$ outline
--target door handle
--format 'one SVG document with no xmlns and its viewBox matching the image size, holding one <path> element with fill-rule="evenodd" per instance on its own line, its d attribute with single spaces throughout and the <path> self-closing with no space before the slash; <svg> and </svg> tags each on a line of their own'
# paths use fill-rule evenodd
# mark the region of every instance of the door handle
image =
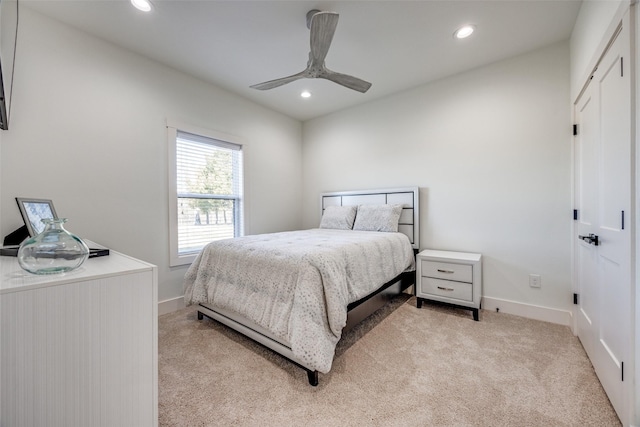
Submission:
<svg viewBox="0 0 640 427">
<path fill-rule="evenodd" d="M 592 233 L 588 234 L 590 235 L 585 236 L 579 235 L 578 238 L 584 241 L 589 244 L 594 244 L 592 245 L 598 246 L 599 244 L 599 237 L 596 235 Z"/>
</svg>

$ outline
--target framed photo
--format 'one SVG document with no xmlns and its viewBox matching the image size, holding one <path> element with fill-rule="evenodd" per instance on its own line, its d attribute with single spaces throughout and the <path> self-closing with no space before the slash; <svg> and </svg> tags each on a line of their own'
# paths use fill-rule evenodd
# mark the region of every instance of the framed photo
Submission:
<svg viewBox="0 0 640 427">
<path fill-rule="evenodd" d="M 18 206 L 26 227 L 31 237 L 35 236 L 44 230 L 45 225 L 42 221 L 42 219 L 48 219 L 57 218 L 57 216 L 52 200 L 42 199 L 17 198 L 16 199 Z"/>
</svg>

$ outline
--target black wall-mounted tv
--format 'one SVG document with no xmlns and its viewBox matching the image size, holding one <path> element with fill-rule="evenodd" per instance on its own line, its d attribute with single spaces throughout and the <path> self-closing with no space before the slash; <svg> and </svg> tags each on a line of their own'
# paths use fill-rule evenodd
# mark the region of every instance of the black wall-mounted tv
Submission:
<svg viewBox="0 0 640 427">
<path fill-rule="evenodd" d="M 0 129 L 7 130 L 11 104 L 13 75 L 18 24 L 18 0 L 0 0 Z"/>
</svg>

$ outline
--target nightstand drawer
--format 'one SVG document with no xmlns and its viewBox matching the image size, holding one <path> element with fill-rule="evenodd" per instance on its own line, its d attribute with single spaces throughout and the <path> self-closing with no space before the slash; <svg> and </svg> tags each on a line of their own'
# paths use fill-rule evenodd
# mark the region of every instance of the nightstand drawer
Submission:
<svg viewBox="0 0 640 427">
<path fill-rule="evenodd" d="M 471 283 L 473 278 L 472 269 L 472 265 L 466 264 L 447 263 L 434 261 L 422 260 L 421 263 L 421 276 L 426 277 L 438 278 L 440 279 Z"/>
<path fill-rule="evenodd" d="M 420 283 L 420 295 L 428 294 L 441 296 L 456 299 L 467 301 L 473 301 L 473 287 L 471 283 L 466 283 L 443 280 L 427 277 L 423 277 Z"/>
</svg>

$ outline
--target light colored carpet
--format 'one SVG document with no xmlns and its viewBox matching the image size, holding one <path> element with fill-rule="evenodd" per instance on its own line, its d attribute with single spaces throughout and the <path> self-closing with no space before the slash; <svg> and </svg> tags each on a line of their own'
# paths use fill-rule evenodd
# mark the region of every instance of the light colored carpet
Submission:
<svg viewBox="0 0 640 427">
<path fill-rule="evenodd" d="M 237 333 L 209 319 L 197 320 L 194 306 L 160 317 L 159 324 L 159 417 L 161 426 L 537 426 L 616 426 L 620 423 L 604 392 L 580 343 L 567 327 L 494 312 L 481 311 L 480 322 L 474 322 L 469 311 L 428 304 L 417 310 L 414 298 L 403 294 L 344 336 L 339 344 L 331 373 L 319 377 L 319 387 L 310 387 L 303 369 Z"/>
</svg>

